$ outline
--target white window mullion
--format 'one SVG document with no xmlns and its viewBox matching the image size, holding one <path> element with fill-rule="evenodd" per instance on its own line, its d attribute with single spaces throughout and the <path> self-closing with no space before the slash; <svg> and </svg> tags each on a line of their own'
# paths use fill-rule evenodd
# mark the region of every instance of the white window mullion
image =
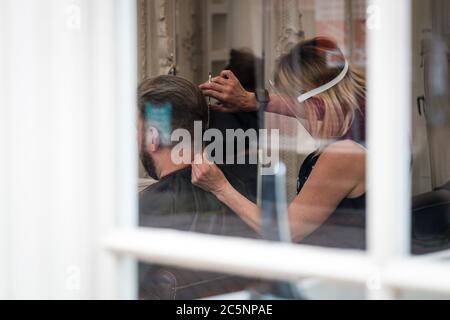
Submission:
<svg viewBox="0 0 450 320">
<path fill-rule="evenodd" d="M 6 57 L 4 48 L 6 48 L 6 37 L 5 39 L 6 19 L 5 15 L 6 7 L 6 3 L 0 0 L 0 114 L 2 115 L 0 118 L 0 277 L 2 284 L 0 287 L 0 299 L 7 299 L 9 291 L 9 277 L 8 279 L 9 270 L 8 257 L 10 245 L 9 240 L 9 220 L 8 199 L 9 197 L 7 184 L 9 179 L 8 174 L 8 158 L 4 151 L 9 150 L 8 143 L 8 131 L 9 127 L 8 122 L 8 112 L 6 94 L 7 90 L 6 87 L 7 83 L 4 75 L 6 74 Z"/>
<path fill-rule="evenodd" d="M 382 0 L 370 0 L 368 8 L 368 76 L 367 80 L 368 88 L 368 243 L 369 253 L 381 267 L 396 258 L 402 258 L 409 254 L 410 246 L 410 161 L 411 157 L 410 146 L 411 119 L 410 115 L 411 101 L 411 34 L 411 0 L 386 1 Z M 369 298 L 394 298 L 394 291 L 382 287 L 369 291 Z M 379 276 L 374 269 L 374 277 Z"/>
<path fill-rule="evenodd" d="M 117 61 L 118 70 L 117 85 L 119 96 L 118 116 L 117 149 L 119 182 L 118 187 L 119 202 L 118 213 L 118 222 L 121 227 L 131 228 L 137 227 L 138 221 L 138 176 L 137 157 L 138 153 L 136 123 L 138 72 L 137 60 L 138 54 L 136 1 L 122 0 L 117 0 L 117 44 L 116 48 L 118 56 Z M 119 261 L 120 273 L 119 281 L 120 291 L 120 298 L 127 299 L 137 299 L 137 266 L 134 258 L 125 258 Z"/>
</svg>

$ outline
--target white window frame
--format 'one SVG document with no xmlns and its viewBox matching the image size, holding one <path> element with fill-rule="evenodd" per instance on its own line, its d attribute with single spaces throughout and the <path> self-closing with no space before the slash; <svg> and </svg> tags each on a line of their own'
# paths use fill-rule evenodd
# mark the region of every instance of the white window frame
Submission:
<svg viewBox="0 0 450 320">
<path fill-rule="evenodd" d="M 130 256 L 146 262 L 271 279 L 286 280 L 297 280 L 308 277 L 356 283 L 366 285 L 368 299 L 392 299 L 403 290 L 414 290 L 450 294 L 450 265 L 442 261 L 442 257 L 450 257 L 450 251 L 435 255 L 416 257 L 410 256 L 410 175 L 411 43 L 411 0 L 388 1 L 380 0 L 370 0 L 368 7 L 368 136 L 368 226 L 367 231 L 368 249 L 366 253 L 260 241 L 195 234 L 169 230 L 139 228 L 135 229 L 117 230 L 105 239 L 105 247 L 120 255 Z"/>
</svg>

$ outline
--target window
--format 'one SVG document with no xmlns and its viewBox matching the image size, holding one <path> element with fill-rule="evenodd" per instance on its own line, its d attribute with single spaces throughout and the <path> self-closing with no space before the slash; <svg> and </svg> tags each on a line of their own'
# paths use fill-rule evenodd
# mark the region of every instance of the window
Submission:
<svg viewBox="0 0 450 320">
<path fill-rule="evenodd" d="M 314 299 L 448 297 L 450 293 L 448 185 L 449 176 L 448 35 L 447 1 L 311 0 L 283 1 L 251 0 L 152 0 L 101 2 L 41 0 L 39 6 L 28 0 L 5 1 L 0 4 L 0 85 L 0 150 L 0 258 L 0 296 L 7 298 L 215 298 L 230 294 L 237 298 L 273 297 Z M 233 188 L 232 195 L 203 190 L 200 178 L 191 183 L 191 164 L 172 162 L 172 135 L 177 128 L 194 140 L 200 136 L 200 148 L 225 139 L 209 156 L 226 162 L 218 165 Z M 230 83 L 231 73 L 220 74 L 223 69 L 230 69 L 248 94 L 241 106 L 251 108 L 241 115 L 217 111 L 237 106 L 230 101 L 221 105 L 219 96 L 202 98 L 197 89 L 201 83 Z M 178 154 L 181 161 L 195 149 L 195 142 Z M 360 214 L 348 211 L 349 206 L 357 206 L 366 201 Z M 328 152 L 336 144 L 349 152 Z"/>
</svg>

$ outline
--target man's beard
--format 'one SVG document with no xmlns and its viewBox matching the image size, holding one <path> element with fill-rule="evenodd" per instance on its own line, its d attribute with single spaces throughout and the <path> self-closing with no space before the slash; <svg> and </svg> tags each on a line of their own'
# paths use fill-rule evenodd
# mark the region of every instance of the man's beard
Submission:
<svg viewBox="0 0 450 320">
<path fill-rule="evenodd" d="M 156 173 L 156 168 L 153 159 L 150 154 L 146 151 L 145 143 L 145 139 L 143 139 L 140 152 L 140 159 L 144 168 L 150 177 L 156 180 L 160 180 Z"/>
</svg>

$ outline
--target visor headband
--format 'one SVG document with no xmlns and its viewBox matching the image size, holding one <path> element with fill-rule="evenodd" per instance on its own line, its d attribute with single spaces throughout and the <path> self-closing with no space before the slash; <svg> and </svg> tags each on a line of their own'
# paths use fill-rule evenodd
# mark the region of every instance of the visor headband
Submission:
<svg viewBox="0 0 450 320">
<path fill-rule="evenodd" d="M 342 71 L 336 78 L 329 82 L 319 87 L 305 93 L 297 97 L 298 102 L 301 103 L 309 99 L 330 89 L 335 86 L 340 82 L 343 80 L 347 73 L 349 68 L 349 65 L 347 60 L 345 60 L 345 63 L 344 68 Z"/>
</svg>

